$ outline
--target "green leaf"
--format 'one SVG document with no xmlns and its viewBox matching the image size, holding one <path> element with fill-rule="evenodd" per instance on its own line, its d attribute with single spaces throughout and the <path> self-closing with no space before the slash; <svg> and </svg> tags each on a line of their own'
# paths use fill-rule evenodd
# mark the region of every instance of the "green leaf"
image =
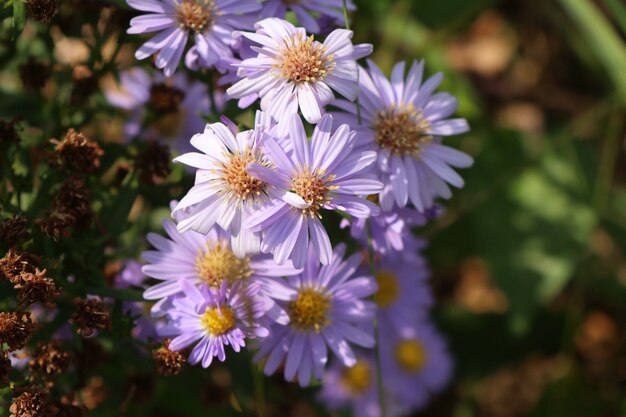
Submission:
<svg viewBox="0 0 626 417">
<path fill-rule="evenodd" d="M 14 0 L 13 5 L 13 15 L 12 19 L 13 37 L 15 39 L 20 35 L 24 27 L 26 19 L 26 7 L 25 3 L 20 0 Z"/>
</svg>

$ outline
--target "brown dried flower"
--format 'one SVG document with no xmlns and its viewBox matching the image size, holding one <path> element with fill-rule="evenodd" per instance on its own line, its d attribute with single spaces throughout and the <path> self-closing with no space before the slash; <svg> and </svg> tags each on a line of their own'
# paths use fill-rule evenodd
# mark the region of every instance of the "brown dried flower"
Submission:
<svg viewBox="0 0 626 417">
<path fill-rule="evenodd" d="M 59 0 L 27 0 L 26 3 L 29 15 L 33 18 L 44 23 L 49 23 L 58 11 L 59 7 Z"/>
<path fill-rule="evenodd" d="M 70 233 L 69 228 L 74 225 L 76 219 L 72 214 L 68 213 L 53 211 L 46 212 L 46 217 L 42 219 L 36 219 L 35 223 L 40 226 L 41 231 L 46 235 L 56 241 L 57 241 L 62 237 L 69 237 Z"/>
<path fill-rule="evenodd" d="M 135 158 L 135 167 L 138 173 L 140 181 L 145 184 L 154 184 L 160 180 L 167 178 L 171 171 L 170 160 L 171 156 L 170 155 L 169 147 L 164 144 L 160 144 L 155 141 L 149 141 L 146 148 Z"/>
<path fill-rule="evenodd" d="M 169 349 L 170 339 L 164 339 L 162 346 L 152 351 L 152 355 L 156 365 L 157 372 L 162 375 L 168 376 L 178 375 L 187 361 L 187 357 L 189 352 L 188 349 L 180 351 L 173 351 Z"/>
<path fill-rule="evenodd" d="M 55 198 L 55 205 L 59 211 L 69 213 L 74 217 L 77 223 L 82 224 L 91 217 L 90 198 L 90 193 L 88 188 L 87 188 L 84 180 L 75 176 L 69 176 L 62 185 Z"/>
<path fill-rule="evenodd" d="M 20 275 L 25 272 L 34 272 L 36 268 L 34 265 L 35 260 L 34 256 L 26 252 L 21 252 L 13 248 L 10 248 L 4 257 L 0 259 L 0 271 L 8 281 L 14 284 L 18 284 Z"/>
<path fill-rule="evenodd" d="M 55 283 L 51 278 L 46 277 L 46 270 L 40 270 L 36 268 L 35 272 L 24 272 L 20 274 L 19 279 L 14 288 L 19 290 L 18 295 L 18 299 L 20 306 L 27 306 L 35 303 L 39 303 L 50 307 L 54 306 L 53 299 L 58 296 L 60 292 Z"/>
<path fill-rule="evenodd" d="M 57 411 L 55 406 L 50 401 L 46 393 L 40 387 L 29 387 L 22 390 L 14 392 L 14 397 L 11 405 L 9 409 L 10 417 L 55 417 Z"/>
<path fill-rule="evenodd" d="M 89 173 L 97 170 L 100 166 L 100 158 L 104 153 L 97 143 L 90 140 L 83 133 L 71 128 L 68 131 L 64 139 L 60 141 L 53 139 L 51 141 L 55 146 L 54 154 L 52 164 L 66 170 L 78 173 Z"/>
<path fill-rule="evenodd" d="M 18 350 L 24 347 L 34 332 L 38 329 L 38 325 L 32 321 L 30 312 L 0 312 L 0 339 L 9 346 L 10 351 Z"/>
<path fill-rule="evenodd" d="M 39 345 L 33 357 L 29 362 L 29 366 L 32 373 L 31 379 L 38 377 L 48 381 L 51 377 L 55 377 L 63 373 L 68 369 L 70 362 L 70 356 L 69 352 L 62 350 L 60 342 L 57 340 L 51 340 L 53 341 L 44 342 Z"/>
<path fill-rule="evenodd" d="M 97 330 L 107 329 L 111 327 L 110 315 L 106 310 L 103 302 L 95 299 L 84 299 L 76 298 L 74 301 L 75 311 L 72 317 L 72 322 L 77 328 L 76 330 L 78 334 L 86 337 L 90 336 Z"/>
<path fill-rule="evenodd" d="M 38 60 L 30 56 L 29 59 L 23 64 L 19 66 L 19 73 L 23 84 L 28 90 L 37 91 L 44 87 L 51 74 L 51 68 L 49 64 Z"/>
<path fill-rule="evenodd" d="M 179 109 L 179 107 L 185 96 L 185 94 L 179 89 L 163 83 L 151 85 L 150 92 L 150 97 L 149 104 L 156 112 L 161 114 L 176 113 Z"/>
<path fill-rule="evenodd" d="M 29 233 L 27 229 L 27 221 L 25 217 L 19 214 L 16 214 L 11 218 L 3 220 L 0 224 L 0 241 L 9 246 L 13 246 L 18 243 L 24 240 L 28 237 Z"/>
</svg>

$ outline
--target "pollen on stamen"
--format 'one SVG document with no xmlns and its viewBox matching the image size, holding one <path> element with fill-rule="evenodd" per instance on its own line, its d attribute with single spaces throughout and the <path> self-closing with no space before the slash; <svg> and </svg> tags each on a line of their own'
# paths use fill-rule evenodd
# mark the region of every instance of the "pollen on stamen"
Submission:
<svg viewBox="0 0 626 417">
<path fill-rule="evenodd" d="M 220 336 L 226 333 L 236 325 L 234 311 L 229 306 L 222 306 L 218 309 L 217 307 L 209 307 L 201 317 L 200 319 L 202 324 L 212 336 Z"/>
<path fill-rule="evenodd" d="M 417 109 L 412 106 L 406 107 L 396 107 L 382 111 L 376 114 L 374 123 L 375 139 L 378 144 L 381 148 L 387 148 L 397 155 L 403 155 L 407 154 L 416 156 L 423 151 L 426 146 L 432 142 L 432 136 L 427 133 L 430 128 L 430 123 L 424 116 L 421 110 Z"/>
<path fill-rule="evenodd" d="M 311 288 L 301 290 L 298 294 L 297 299 L 289 304 L 289 314 L 292 326 L 301 331 L 314 331 L 318 333 L 330 323 L 328 316 L 329 310 L 331 305 L 329 296 L 323 294 Z"/>
<path fill-rule="evenodd" d="M 307 209 L 302 209 L 302 213 L 311 217 L 316 216 L 320 218 L 319 210 L 332 199 L 328 196 L 328 192 L 338 189 L 337 186 L 328 185 L 335 177 L 335 175 L 324 176 L 324 173 L 317 170 L 311 173 L 306 169 L 292 179 L 292 190 L 310 205 Z"/>
<path fill-rule="evenodd" d="M 418 340 L 410 339 L 405 339 L 398 343 L 395 349 L 395 358 L 400 368 L 408 372 L 417 373 L 421 371 L 426 363 L 427 357 L 424 347 Z"/>
<path fill-rule="evenodd" d="M 183 2 L 177 6 L 176 12 L 180 27 L 196 32 L 199 32 L 212 24 L 216 15 L 218 14 L 214 0 L 183 0 Z"/>
<path fill-rule="evenodd" d="M 226 155 L 229 160 L 223 167 L 222 172 L 224 181 L 232 194 L 236 195 L 238 199 L 243 201 L 260 196 L 265 188 L 264 182 L 249 175 L 247 171 L 247 167 L 249 163 L 258 161 L 257 155 L 248 149 L 243 152 L 240 152 L 233 155 Z"/>
<path fill-rule="evenodd" d="M 195 265 L 197 274 L 203 282 L 213 287 L 220 287 L 223 281 L 234 282 L 249 277 L 252 273 L 249 267 L 249 258 L 240 259 L 234 254 L 227 241 L 220 240 L 216 242 L 207 242 L 205 250 L 201 250 L 196 257 Z"/>
<path fill-rule="evenodd" d="M 335 66 L 334 57 L 332 54 L 324 56 L 326 49 L 322 44 L 314 40 L 314 36 L 306 37 L 303 33 L 298 33 L 286 40 L 282 50 L 282 61 L 277 66 L 282 76 L 297 84 L 308 82 L 312 83 L 324 80 L 324 78 L 333 72 Z"/>
</svg>

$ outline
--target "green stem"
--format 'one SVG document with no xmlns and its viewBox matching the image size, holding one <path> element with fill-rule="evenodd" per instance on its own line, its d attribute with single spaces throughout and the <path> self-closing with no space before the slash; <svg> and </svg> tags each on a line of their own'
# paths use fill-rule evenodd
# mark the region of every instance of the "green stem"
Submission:
<svg viewBox="0 0 626 417">
<path fill-rule="evenodd" d="M 382 369 L 380 347 L 381 338 L 380 335 L 380 329 L 378 319 L 378 315 L 374 316 L 373 324 L 376 341 L 374 349 L 375 357 L 377 391 L 379 400 L 380 412 L 380 417 L 386 417 L 386 404 L 384 392 L 384 388 L 382 374 Z M 375 275 L 375 259 L 372 241 L 371 224 L 368 220 L 367 234 L 368 246 L 368 258 L 370 269 L 370 274 L 373 278 Z M 374 302 L 376 298 L 376 294 L 374 294 Z"/>
</svg>

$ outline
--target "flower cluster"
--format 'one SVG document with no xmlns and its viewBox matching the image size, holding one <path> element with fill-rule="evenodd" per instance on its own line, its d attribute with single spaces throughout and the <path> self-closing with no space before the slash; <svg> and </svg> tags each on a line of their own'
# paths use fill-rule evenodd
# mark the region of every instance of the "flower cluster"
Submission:
<svg viewBox="0 0 626 417">
<path fill-rule="evenodd" d="M 352 404 L 358 416 L 380 415 L 380 394 L 388 398 L 388 416 L 421 408 L 432 394 L 441 390 L 451 375 L 451 362 L 444 342 L 429 320 L 429 310 L 434 301 L 427 282 L 430 273 L 420 252 L 426 242 L 413 236 L 412 227 L 424 225 L 441 212 L 435 201 L 452 195 L 448 184 L 463 187 L 463 180 L 453 169 L 472 165 L 472 157 L 442 144 L 442 137 L 468 132 L 468 122 L 450 118 L 459 104 L 450 93 L 435 93 L 441 73 L 423 81 L 424 62 L 414 62 L 405 77 L 405 62 L 394 67 L 389 80 L 371 60 L 366 70 L 356 61 L 372 53 L 372 45 L 352 43 L 353 32 L 347 29 L 324 30 L 323 21 L 341 22 L 344 7 L 355 8 L 340 1 L 127 0 L 131 7 L 149 13 L 132 19 L 129 33 L 158 32 L 135 53 L 138 60 L 156 54 L 155 66 L 171 77 L 186 50 L 185 63 L 191 71 L 215 69 L 224 75 L 216 85 L 228 87 L 223 97 L 214 92 L 215 85 L 209 80 L 209 89 L 179 73 L 174 78 L 152 77 L 142 68 L 122 73 L 122 89 L 108 92 L 108 99 L 114 105 L 131 111 L 133 121 L 125 128 L 128 137 L 137 137 L 145 126 L 144 108 L 149 108 L 157 126 L 172 126 L 170 115 L 185 114 L 184 130 L 176 130 L 182 154 L 173 161 L 195 171 L 195 183 L 172 207 L 172 220 L 163 220 L 166 237 L 151 232 L 146 238 L 155 249 L 143 252 L 142 273 L 155 281 L 145 289 L 144 298 L 157 302 L 152 306 L 151 315 L 164 324 L 156 327 L 164 342 L 156 356 L 164 373 L 178 373 L 183 360 L 206 367 L 246 347 L 256 350 L 254 357 L 268 376 L 280 370 L 287 381 L 297 381 L 303 387 L 315 380 L 326 380 L 320 398 L 332 408 Z M 223 115 L 202 129 L 197 116 L 224 109 L 223 99 L 238 99 L 241 108 L 260 102 L 253 123 L 246 130 Z M 337 229 L 348 227 L 354 244 L 337 240 Z M 283 20 L 287 10 L 293 11 L 302 28 Z M 315 38 L 320 33 L 328 33 L 323 41 Z M 187 50 L 188 37 L 193 36 L 193 45 Z M 263 20 L 253 21 L 259 10 Z M 372 351 L 378 340 L 378 357 Z"/>
</svg>

